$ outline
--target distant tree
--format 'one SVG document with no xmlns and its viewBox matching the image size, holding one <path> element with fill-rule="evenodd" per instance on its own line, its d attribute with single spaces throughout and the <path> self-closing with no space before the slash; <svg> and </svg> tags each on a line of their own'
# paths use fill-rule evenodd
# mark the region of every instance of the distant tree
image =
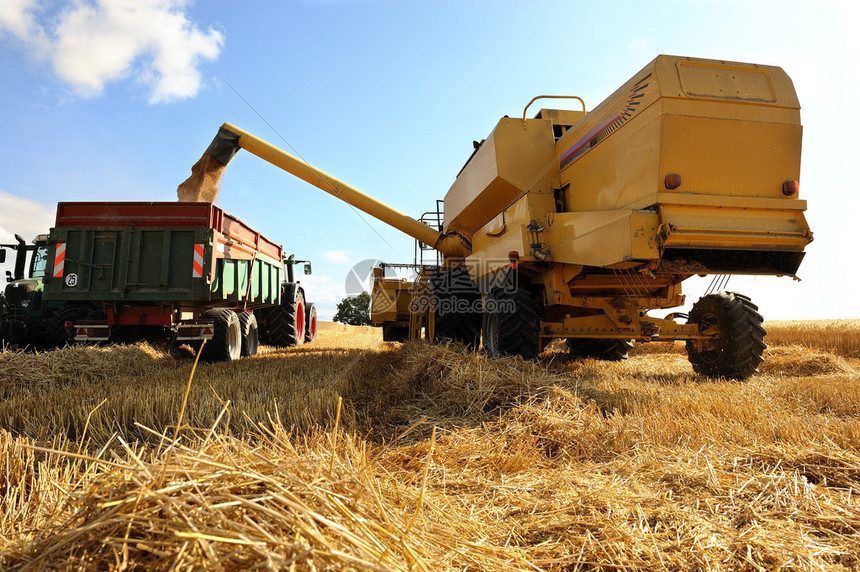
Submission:
<svg viewBox="0 0 860 572">
<path fill-rule="evenodd" d="M 333 318 L 334 321 L 352 325 L 371 325 L 370 312 L 370 302 L 371 300 L 369 292 L 363 291 L 360 295 L 347 297 L 337 304 L 337 311 Z"/>
</svg>

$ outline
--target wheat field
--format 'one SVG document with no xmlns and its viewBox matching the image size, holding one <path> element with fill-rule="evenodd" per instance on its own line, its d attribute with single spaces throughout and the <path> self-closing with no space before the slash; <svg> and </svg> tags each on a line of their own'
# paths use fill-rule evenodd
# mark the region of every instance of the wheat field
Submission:
<svg viewBox="0 0 860 572">
<path fill-rule="evenodd" d="M 335 326 L 321 332 L 317 343 L 284 351 L 264 347 L 259 355 L 236 362 L 196 366 L 188 350 L 143 344 L 102 348 L 71 348 L 39 354 L 5 352 L 0 361 L 0 570 L 200 570 L 856 570 L 860 561 L 860 321 L 767 323 L 769 347 L 759 373 L 746 382 L 708 380 L 693 373 L 680 343 L 639 346 L 624 363 L 601 362 L 548 351 L 536 363 L 513 358 L 492 361 L 459 347 L 385 343 L 378 329 Z"/>
</svg>

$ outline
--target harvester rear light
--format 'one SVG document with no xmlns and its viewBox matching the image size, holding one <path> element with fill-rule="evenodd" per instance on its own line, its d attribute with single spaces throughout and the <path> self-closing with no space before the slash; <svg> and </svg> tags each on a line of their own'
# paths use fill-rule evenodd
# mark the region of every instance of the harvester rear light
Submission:
<svg viewBox="0 0 860 572">
<path fill-rule="evenodd" d="M 682 181 L 680 175 L 675 173 L 671 173 L 666 176 L 665 181 L 664 181 L 666 189 L 672 190 L 677 188 L 681 186 Z"/>
<path fill-rule="evenodd" d="M 518 265 L 519 256 L 519 252 L 517 251 L 509 251 L 508 256 L 511 266 L 512 269 L 516 269 Z"/>
<path fill-rule="evenodd" d="M 799 182 L 795 180 L 790 180 L 783 183 L 782 191 L 783 195 L 788 196 L 792 196 L 798 194 L 799 190 Z"/>
</svg>

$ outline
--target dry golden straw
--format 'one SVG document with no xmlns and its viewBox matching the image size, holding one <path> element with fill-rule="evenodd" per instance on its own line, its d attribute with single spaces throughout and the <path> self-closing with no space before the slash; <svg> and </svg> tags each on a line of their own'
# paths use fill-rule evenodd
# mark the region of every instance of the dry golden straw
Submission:
<svg viewBox="0 0 860 572">
<path fill-rule="evenodd" d="M 850 570 L 860 569 L 860 360 L 829 348 L 771 344 L 759 374 L 742 384 L 698 377 L 674 345 L 635 354 L 625 363 L 608 363 L 549 352 L 536 363 L 515 359 L 491 361 L 459 347 L 385 343 L 373 327 L 322 330 L 318 343 L 286 350 L 263 349 L 257 356 L 230 364 L 200 365 L 189 383 L 193 357 L 183 349 L 157 348 L 144 344 L 109 348 L 71 348 L 42 354 L 0 353 L 0 467 L 0 569 L 453 570 Z"/>
</svg>

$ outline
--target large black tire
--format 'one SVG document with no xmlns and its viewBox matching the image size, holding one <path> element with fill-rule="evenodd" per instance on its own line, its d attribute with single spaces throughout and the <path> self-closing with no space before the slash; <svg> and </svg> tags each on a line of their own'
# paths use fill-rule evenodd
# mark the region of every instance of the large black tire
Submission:
<svg viewBox="0 0 860 572">
<path fill-rule="evenodd" d="M 408 340 L 409 334 L 409 328 L 405 326 L 382 325 L 383 341 L 392 342 L 404 342 Z"/>
<path fill-rule="evenodd" d="M 709 377 L 744 380 L 754 374 L 763 360 L 763 352 L 766 347 L 764 340 L 766 333 L 761 316 L 749 298 L 740 294 L 731 292 L 723 292 L 703 297 L 694 304 L 689 314 L 688 323 L 698 324 L 700 333 L 713 335 L 699 352 L 694 341 L 687 341 L 688 358 L 696 372 Z"/>
<path fill-rule="evenodd" d="M 461 342 L 471 349 L 477 350 L 480 341 L 482 321 L 481 294 L 465 268 L 455 268 L 434 274 L 429 280 L 429 290 L 434 306 L 434 341 L 450 341 Z"/>
<path fill-rule="evenodd" d="M 66 328 L 66 323 L 71 322 L 73 323 L 86 318 L 93 310 L 93 306 L 78 304 L 65 304 L 48 310 L 43 320 L 43 329 L 37 338 L 39 348 L 44 350 L 57 348 L 61 348 L 73 342 L 73 338 Z"/>
<path fill-rule="evenodd" d="M 291 347 L 303 344 L 305 336 L 305 306 L 303 294 L 300 289 L 295 296 L 295 300 L 291 302 L 282 302 L 281 306 L 276 306 L 260 311 L 264 325 L 261 329 L 264 343 L 275 346 L 284 347 Z"/>
<path fill-rule="evenodd" d="M 583 357 L 587 357 L 607 361 L 619 361 L 628 359 L 630 350 L 634 347 L 632 341 L 624 339 L 602 339 L 568 338 L 566 342 L 568 346 L 570 353 Z"/>
<path fill-rule="evenodd" d="M 533 359 L 537 357 L 540 348 L 539 335 L 539 326 L 540 322 L 535 302 L 527 291 L 520 289 L 513 291 L 497 288 L 492 290 L 484 304 L 483 319 L 483 350 L 489 358 L 518 355 L 526 359 Z"/>
<path fill-rule="evenodd" d="M 241 356 L 248 357 L 256 355 L 259 344 L 259 333 L 257 320 L 253 312 L 245 311 L 238 314 L 242 337 L 241 344 Z"/>
<path fill-rule="evenodd" d="M 206 362 L 231 361 L 240 359 L 242 350 L 242 336 L 239 318 L 233 310 L 220 308 L 207 310 L 201 314 L 201 318 L 213 320 L 214 326 L 213 337 L 202 346 L 200 360 Z"/>
<path fill-rule="evenodd" d="M 313 303 L 307 303 L 306 309 L 305 330 L 304 342 L 309 343 L 315 341 L 317 333 L 317 312 Z"/>
</svg>

